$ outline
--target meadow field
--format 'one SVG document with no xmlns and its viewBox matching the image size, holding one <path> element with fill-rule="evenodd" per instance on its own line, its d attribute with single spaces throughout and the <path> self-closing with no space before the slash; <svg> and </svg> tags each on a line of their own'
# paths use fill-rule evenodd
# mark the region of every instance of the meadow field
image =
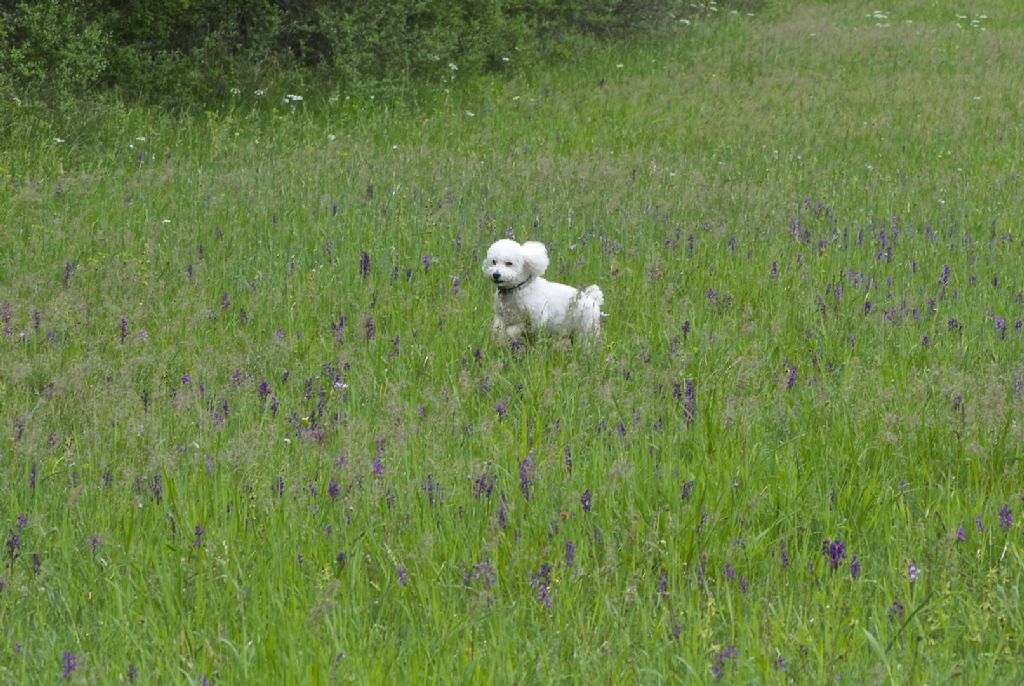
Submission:
<svg viewBox="0 0 1024 686">
<path fill-rule="evenodd" d="M 11 123 L 18 143 L 0 154 L 0 684 L 164 684 L 1014 684 L 1024 682 L 1024 469 L 1024 68 L 1024 6 L 1015 0 L 877 2 L 778 0 L 737 12 L 711 7 L 660 37 L 590 48 L 576 60 L 509 78 L 449 79 L 411 103 L 350 97 L 332 89 L 240 92 L 222 109 L 181 117 L 115 102 L 86 109 L 65 127 L 30 117 Z M 488 244 L 504 235 L 548 244 L 551 280 L 603 288 L 608 316 L 599 345 L 574 347 L 556 339 L 500 348 L 490 338 L 492 287 L 479 269 Z"/>
</svg>

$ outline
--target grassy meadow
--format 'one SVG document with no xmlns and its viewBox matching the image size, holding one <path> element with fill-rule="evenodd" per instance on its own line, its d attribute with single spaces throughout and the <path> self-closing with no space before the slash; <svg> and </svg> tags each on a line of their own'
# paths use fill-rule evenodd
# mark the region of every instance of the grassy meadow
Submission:
<svg viewBox="0 0 1024 686">
<path fill-rule="evenodd" d="M 654 40 L 591 48 L 578 60 L 507 79 L 449 80 L 405 105 L 350 98 L 329 88 L 240 93 L 222 109 L 182 118 L 110 101 L 63 127 L 28 117 L 10 123 L 18 144 L 0 152 L 0 677 L 1 684 L 520 684 L 577 683 L 1010 684 L 1024 682 L 1024 469 L 1024 179 L 1024 7 L 1013 0 L 876 3 L 776 1 L 747 12 L 713 11 Z M 549 339 L 505 350 L 490 341 L 492 289 L 479 270 L 487 245 L 504 235 L 548 244 L 551 280 L 603 288 L 608 316 L 600 344 L 588 349 Z"/>
</svg>

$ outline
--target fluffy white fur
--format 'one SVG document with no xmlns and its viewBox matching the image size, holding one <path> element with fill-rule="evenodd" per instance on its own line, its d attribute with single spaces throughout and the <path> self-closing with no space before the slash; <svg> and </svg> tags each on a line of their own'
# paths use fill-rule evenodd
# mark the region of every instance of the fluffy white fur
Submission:
<svg viewBox="0 0 1024 686">
<path fill-rule="evenodd" d="M 580 290 L 567 285 L 548 281 L 542 277 L 549 263 L 546 247 L 542 243 L 531 241 L 520 244 L 510 239 L 502 239 L 491 245 L 481 269 L 498 288 L 494 299 L 494 315 L 493 332 L 497 340 L 502 343 L 530 337 L 541 332 L 573 338 L 593 338 L 598 335 L 602 318 L 603 294 L 596 284 Z"/>
</svg>

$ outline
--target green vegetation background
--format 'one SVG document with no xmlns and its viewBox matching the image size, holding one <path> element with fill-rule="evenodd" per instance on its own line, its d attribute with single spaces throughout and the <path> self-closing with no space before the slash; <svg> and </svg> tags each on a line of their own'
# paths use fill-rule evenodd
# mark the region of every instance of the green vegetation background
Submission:
<svg viewBox="0 0 1024 686">
<path fill-rule="evenodd" d="M 1024 645 L 1021 446 L 1024 441 L 1024 258 L 1022 6 L 1007 0 L 980 9 L 922 0 L 887 10 L 856 0 L 782 2 L 679 16 L 668 30 L 605 42 L 568 32 L 573 57 L 485 73 L 443 57 L 432 77 L 409 73 L 406 89 L 345 83 L 319 64 L 224 80 L 205 97 L 190 88 L 131 92 L 99 77 L 60 101 L 7 91 L 0 183 L 0 676 L 1 683 L 531 683 L 1021 683 Z M 488 338 L 492 292 L 478 272 L 487 244 L 507 233 L 548 243 L 554 280 L 603 287 L 609 318 L 596 349 L 545 341 L 513 352 Z"/>
</svg>

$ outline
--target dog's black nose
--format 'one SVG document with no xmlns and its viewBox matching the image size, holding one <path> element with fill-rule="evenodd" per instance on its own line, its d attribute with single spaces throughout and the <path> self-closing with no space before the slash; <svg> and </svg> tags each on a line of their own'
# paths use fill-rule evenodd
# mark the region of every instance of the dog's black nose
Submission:
<svg viewBox="0 0 1024 686">
<path fill-rule="evenodd" d="M 492 273 L 492 278 L 494 282 L 496 282 L 500 281 L 500 274 L 499 272 L 496 272 Z"/>
</svg>

